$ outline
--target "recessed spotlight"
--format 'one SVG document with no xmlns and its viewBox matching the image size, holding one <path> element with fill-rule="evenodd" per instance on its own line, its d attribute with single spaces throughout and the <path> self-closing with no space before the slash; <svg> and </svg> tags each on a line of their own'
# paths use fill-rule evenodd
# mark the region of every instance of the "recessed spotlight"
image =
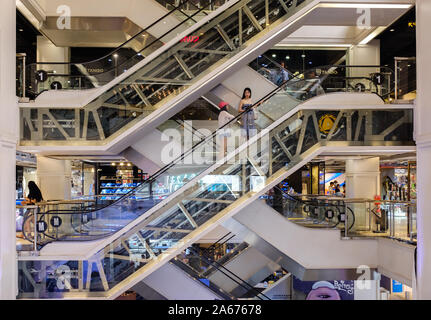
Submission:
<svg viewBox="0 0 431 320">
<path fill-rule="evenodd" d="M 390 29 L 390 32 L 394 32 L 396 30 L 394 29 Z"/>
<path fill-rule="evenodd" d="M 290 58 L 290 56 L 286 56 L 286 60 L 289 60 Z"/>
<path fill-rule="evenodd" d="M 307 56 L 304 54 L 302 54 L 301 57 L 304 58 Z"/>
<path fill-rule="evenodd" d="M 25 31 L 21 28 L 18 30 L 21 32 Z"/>
<path fill-rule="evenodd" d="M 276 54 L 272 54 L 272 57 L 275 58 L 276 58 Z"/>
</svg>

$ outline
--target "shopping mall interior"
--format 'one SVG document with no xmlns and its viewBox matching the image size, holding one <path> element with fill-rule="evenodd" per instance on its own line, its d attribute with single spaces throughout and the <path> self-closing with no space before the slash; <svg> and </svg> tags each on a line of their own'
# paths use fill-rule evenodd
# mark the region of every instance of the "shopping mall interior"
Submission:
<svg viewBox="0 0 431 320">
<path fill-rule="evenodd" d="M 431 300 L 431 203 L 426 200 L 431 191 L 431 110 L 426 101 L 431 101 L 431 38 L 431 1 L 421 0 L 31 0 L 2 0 L 0 15 L 0 231 L 0 300 L 9 300 L 319 300 Z"/>
</svg>

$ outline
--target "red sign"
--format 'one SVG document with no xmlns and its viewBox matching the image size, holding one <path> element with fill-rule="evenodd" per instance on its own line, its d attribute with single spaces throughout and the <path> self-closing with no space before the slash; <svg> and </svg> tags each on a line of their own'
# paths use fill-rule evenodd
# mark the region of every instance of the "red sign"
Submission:
<svg viewBox="0 0 431 320">
<path fill-rule="evenodd" d="M 182 41 L 179 42 L 182 42 L 195 43 L 199 41 L 199 36 L 187 36 L 180 40 Z"/>
</svg>

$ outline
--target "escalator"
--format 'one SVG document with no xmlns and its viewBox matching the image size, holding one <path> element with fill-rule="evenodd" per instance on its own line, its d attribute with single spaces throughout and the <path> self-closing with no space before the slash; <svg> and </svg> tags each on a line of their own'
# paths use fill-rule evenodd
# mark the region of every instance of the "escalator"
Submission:
<svg viewBox="0 0 431 320">
<path fill-rule="evenodd" d="M 260 199 L 253 203 L 254 210 L 243 209 L 231 219 L 223 223 L 223 227 L 237 234 L 270 259 L 275 261 L 299 279 L 304 281 L 339 280 L 358 280 L 359 268 L 364 267 L 405 282 L 411 285 L 412 281 L 411 273 L 414 265 L 414 245 L 408 245 L 395 239 L 370 235 L 358 238 L 354 232 L 350 233 L 348 230 L 356 227 L 355 222 L 351 220 L 355 215 L 363 216 L 365 210 L 350 211 L 347 217 L 342 218 L 341 224 L 334 221 L 342 217 L 335 215 L 328 216 L 324 213 L 330 212 L 335 213 L 340 204 L 322 199 L 318 205 L 314 200 L 312 205 L 290 198 L 284 198 L 285 210 L 277 211 Z M 307 206 L 319 207 L 320 214 L 310 216 Z M 296 219 L 302 216 L 308 216 L 308 221 Z M 375 279 L 372 271 L 368 276 L 367 280 Z M 397 257 L 397 264 L 389 257 Z"/>
<path fill-rule="evenodd" d="M 26 66 L 26 90 L 32 97 L 36 97 L 45 90 L 56 89 L 87 89 L 101 86 L 111 81 L 122 72 L 117 71 L 128 69 L 156 50 L 160 48 L 170 40 L 197 22 L 196 15 L 200 14 L 207 15 L 206 11 L 210 3 L 200 9 L 189 0 L 178 1 L 177 6 L 171 5 L 171 10 L 167 11 L 156 4 L 149 4 L 149 10 L 156 10 L 157 19 L 146 19 L 147 27 L 131 34 L 119 45 L 115 49 L 99 58 L 83 62 L 38 62 Z M 77 27 L 86 23 L 86 30 L 91 29 L 91 23 L 82 20 L 91 20 L 93 18 L 76 18 L 80 21 L 72 26 Z M 46 79 L 41 82 L 40 74 L 45 71 Z M 126 32 L 131 32 L 137 28 L 128 27 Z M 49 16 L 44 23 L 51 25 Z M 52 83 L 61 83 L 53 88 Z M 138 6 L 142 6 L 146 3 L 139 3 Z M 75 38 L 75 43 L 80 44 Z M 184 8 L 188 9 L 186 14 Z M 69 29 L 68 33 L 73 34 Z M 61 29 L 59 32 L 65 33 Z"/>
<path fill-rule="evenodd" d="M 242 141 L 230 149 L 228 155 L 218 161 L 203 157 L 208 150 L 213 150 L 217 132 L 208 137 L 155 175 L 148 181 L 112 205 L 98 211 L 86 212 L 56 212 L 44 213 L 43 219 L 48 222 L 54 216 L 61 216 L 66 223 L 59 228 L 49 228 L 37 236 L 38 244 L 44 245 L 38 258 L 30 257 L 20 257 L 20 269 L 38 261 L 54 264 L 60 252 L 69 252 L 68 256 L 61 259 L 61 265 L 79 273 L 81 264 L 97 266 L 98 274 L 94 278 L 106 279 L 103 286 L 93 290 L 91 284 L 94 279 L 90 276 L 80 290 L 74 292 L 74 296 L 90 296 L 112 298 L 131 287 L 166 263 L 185 248 L 237 213 L 251 204 L 260 196 L 322 152 L 403 152 L 414 149 L 412 135 L 412 106 L 386 105 L 376 96 L 359 93 L 340 93 L 318 96 L 312 93 L 320 90 L 316 82 L 305 79 L 288 86 L 284 85 L 264 98 L 265 104 L 275 106 L 284 100 L 279 98 L 293 87 L 304 88 L 304 81 L 310 90 L 296 90 L 292 93 L 310 100 L 287 112 L 275 121 L 266 118 L 261 130 L 246 142 Z M 182 187 L 162 198 L 155 199 L 153 190 L 186 164 L 189 158 L 202 160 L 200 164 L 195 163 L 190 170 L 196 175 L 191 181 L 184 181 Z M 138 248 L 141 252 L 134 265 L 110 271 L 109 266 L 118 261 L 129 261 L 133 248 Z M 239 115 L 223 128 L 231 128 L 234 135 L 238 132 L 236 121 L 244 115 Z M 367 107 L 360 107 L 360 101 L 368 101 Z M 346 105 L 346 97 L 350 101 L 356 101 L 351 105 Z M 331 126 L 323 120 L 332 119 Z"/>
<path fill-rule="evenodd" d="M 227 69 L 238 68 L 246 53 L 250 55 L 253 46 L 264 43 L 269 46 L 277 41 L 278 37 L 266 37 L 278 30 L 286 29 L 290 21 L 310 10 L 312 1 L 294 1 L 280 8 L 277 1 L 270 1 L 266 7 L 263 0 L 243 1 L 232 0 L 196 23 L 185 32 L 162 45 L 155 43 L 149 55 L 144 58 L 144 54 L 140 52 L 130 59 L 120 62 L 113 68 L 112 56 L 104 57 L 107 65 L 111 66 L 107 72 L 91 75 L 100 78 L 101 82 L 110 82 L 104 86 L 87 90 L 53 90 L 42 92 L 36 99 L 34 103 L 22 104 L 21 144 L 23 147 L 32 145 L 59 146 L 63 148 L 79 142 L 82 150 L 87 146 L 91 146 L 93 152 L 112 147 L 106 145 L 123 136 L 140 136 L 168 119 L 189 103 L 195 100 L 204 92 L 208 92 L 219 80 L 226 76 Z M 197 43 L 181 41 L 187 35 L 200 37 Z M 116 146 L 110 151 L 119 153 L 124 150 L 124 146 Z M 177 32 L 173 29 L 165 37 Z M 66 83 L 73 82 L 70 78 Z"/>
<path fill-rule="evenodd" d="M 192 177 L 196 177 L 207 169 L 218 160 L 220 152 L 218 135 L 221 130 L 216 130 L 210 136 L 200 135 L 194 127 L 174 117 L 168 127 L 183 126 L 188 131 L 198 138 L 193 148 L 167 162 L 168 164 L 151 176 L 148 181 L 120 199 L 112 205 L 98 210 L 67 210 L 59 211 L 53 210 L 41 213 L 40 217 L 47 225 L 52 216 L 60 214 L 63 225 L 54 229 L 45 230 L 38 240 L 38 245 L 44 245 L 55 240 L 72 241 L 76 239 L 92 240 L 104 237 L 119 230 L 165 199 L 188 181 L 181 182 L 173 189 L 157 191 L 158 187 L 167 185 L 170 178 L 179 173 L 188 173 Z M 291 115 L 295 120 L 290 121 L 285 131 L 281 130 L 274 138 L 277 142 L 274 151 L 284 162 L 283 156 L 290 158 L 301 151 L 302 145 L 318 142 L 329 137 L 330 140 L 345 139 L 356 141 L 372 138 L 378 140 L 386 139 L 382 135 L 374 137 L 371 126 L 362 127 L 363 120 L 370 124 L 369 114 L 365 111 L 359 111 L 355 119 L 361 123 L 355 127 L 354 138 L 352 132 L 348 136 L 341 134 L 352 121 L 350 112 L 328 111 L 315 111 L 306 104 L 319 100 L 314 99 L 325 84 L 327 77 L 326 69 L 333 70 L 333 66 L 318 68 L 322 74 L 319 78 L 307 79 L 294 78 L 285 83 L 258 102 L 254 110 L 260 115 L 255 121 L 256 131 L 263 135 L 267 140 L 267 130 L 276 123 L 275 119 Z M 329 95 L 320 97 L 327 105 L 329 97 L 333 97 L 338 104 L 340 97 L 344 99 L 353 98 L 355 106 L 361 99 L 364 103 L 373 103 L 383 107 L 384 105 L 377 95 L 357 94 Z M 231 139 L 234 144 L 228 146 L 228 150 L 238 152 L 237 148 L 245 142 L 239 123 L 245 113 L 235 117 L 231 122 L 226 125 L 226 129 L 231 130 L 233 135 L 238 135 L 238 140 Z M 397 126 L 404 127 L 409 120 L 408 111 L 395 122 L 391 130 L 400 130 Z M 307 110 L 300 111 L 295 117 L 294 107 L 307 99 L 311 100 L 301 105 Z M 178 141 L 174 141 L 174 147 L 184 144 L 182 136 Z M 342 66 L 337 68 L 338 73 L 349 67 Z M 290 141 L 299 138 L 297 147 Z M 305 122 L 301 126 L 301 117 Z M 273 169 L 264 166 L 264 170 Z M 256 162 L 252 164 L 256 169 Z M 315 68 L 308 71 L 314 72 Z M 330 129 L 331 123 L 334 130 Z M 269 159 L 258 159 L 261 161 Z M 218 203 L 227 203 L 223 201 Z"/>
<path fill-rule="evenodd" d="M 219 295 L 228 300 L 240 299 L 247 294 L 259 300 L 269 300 L 269 298 L 254 288 L 255 284 L 269 275 L 279 266 L 257 251 L 252 249 L 245 244 L 239 244 L 233 251 L 220 259 L 216 259 L 207 252 L 195 246 L 188 247 L 184 253 L 179 255 L 170 261 L 170 265 L 175 266 Z M 165 291 L 177 291 L 178 298 L 181 298 L 182 290 L 189 288 L 183 286 L 180 290 L 176 290 L 176 284 L 171 284 L 166 286 Z M 157 287 L 165 281 L 153 278 L 153 273 L 143 281 L 148 284 L 147 279 L 151 277 L 153 289 Z M 244 263 L 250 264 L 250 259 L 256 258 L 256 265 L 244 268 Z"/>
</svg>

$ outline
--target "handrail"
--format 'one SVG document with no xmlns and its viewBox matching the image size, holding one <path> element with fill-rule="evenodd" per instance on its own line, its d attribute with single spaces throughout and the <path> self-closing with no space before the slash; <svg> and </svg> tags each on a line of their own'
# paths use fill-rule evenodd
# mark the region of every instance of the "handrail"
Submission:
<svg viewBox="0 0 431 320">
<path fill-rule="evenodd" d="M 183 13 L 187 18 L 182 21 L 154 40 L 147 44 L 134 55 L 131 57 L 123 61 L 119 64 L 114 66 L 110 69 L 105 72 L 97 74 L 98 75 L 105 74 L 122 66 L 129 61 L 139 56 L 142 56 L 141 52 L 153 45 L 159 41 L 164 37 L 186 23 L 188 21 L 197 15 L 206 8 L 211 5 L 213 0 L 209 0 L 207 6 L 200 8 L 190 16 L 184 13 Z M 93 60 L 81 63 L 67 62 L 39 62 L 26 66 L 28 67 L 46 64 L 47 65 L 51 64 L 54 65 L 79 65 L 93 63 L 107 58 L 122 48 L 125 44 L 122 44 L 113 51 L 106 55 L 100 58 Z M 127 41 L 126 43 L 135 39 L 144 32 L 146 32 L 149 28 L 154 27 L 155 24 L 161 21 L 166 17 L 171 14 L 179 8 L 175 8 L 143 30 Z M 33 92 L 36 96 L 45 91 L 37 92 L 37 90 Z M 64 74 L 63 76 L 75 77 L 74 75 L 70 74 Z M 57 74 L 53 73 L 47 75 L 51 76 L 58 76 Z M 229 2 L 236 2 L 240 0 L 232 0 Z M 187 2 L 191 0 L 185 0 Z M 109 82 L 113 80 L 112 78 Z"/>
<path fill-rule="evenodd" d="M 196 14 L 190 16 L 181 11 L 179 7 L 172 6 L 175 8 L 170 11 L 152 23 L 144 29 L 140 31 L 132 37 L 117 47 L 109 53 L 103 56 L 96 59 L 82 62 L 38 62 L 30 64 L 28 66 L 40 64 L 66 65 L 86 64 L 96 62 L 103 59 L 107 58 L 117 52 L 127 44 L 134 40 L 148 30 L 157 24 L 165 18 L 169 16 L 174 12 L 178 10 L 182 12 L 186 17 L 191 18 Z M 168 33 L 175 29 L 189 19 L 186 19 L 176 26 L 168 31 Z M 154 41 L 145 47 L 140 52 L 167 34 L 165 33 L 163 36 L 159 37 Z M 184 2 L 179 5 L 181 6 L 192 1 L 190 0 L 179 0 Z M 197 12 L 200 12 L 204 8 L 200 8 Z M 213 0 L 209 0 L 210 3 Z"/>
<path fill-rule="evenodd" d="M 269 297 L 262 293 L 252 286 L 228 269 L 216 261 L 211 261 L 206 255 L 200 256 L 198 254 L 194 248 L 189 248 L 189 250 L 193 252 L 198 258 L 202 259 L 207 263 L 215 268 L 220 272 L 245 289 L 257 292 L 256 296 L 261 300 L 263 300 L 261 296 L 265 297 L 269 300 L 271 300 Z M 236 276 L 237 280 L 233 278 L 231 278 Z"/>
<path fill-rule="evenodd" d="M 219 134 L 220 130 L 227 128 L 241 119 L 242 116 L 251 110 L 256 108 L 270 98 L 280 91 L 284 89 L 284 87 L 290 83 L 294 83 L 299 80 L 305 80 L 300 78 L 301 75 L 294 76 L 295 77 L 283 82 L 281 85 L 271 91 L 259 100 L 246 110 L 240 113 L 224 125 L 219 128 L 214 132 L 210 135 L 200 141 L 191 148 L 186 151 L 181 155 L 170 163 L 157 171 L 143 183 L 139 186 L 135 187 L 115 201 L 114 203 L 119 202 L 128 197 L 135 192 L 144 185 L 152 184 L 164 173 L 183 160 L 188 156 L 193 153 L 196 149 L 202 146 L 206 143 L 210 141 L 214 141 L 214 138 Z M 304 74 L 312 70 L 335 67 L 340 68 L 339 65 L 326 65 L 308 69 Z M 363 67 L 388 68 L 385 66 L 379 66 L 375 65 L 373 66 L 340 66 L 346 68 Z M 111 205 L 110 203 L 109 205 L 103 206 L 95 210 L 91 210 L 91 212 L 103 209 Z"/>
</svg>

